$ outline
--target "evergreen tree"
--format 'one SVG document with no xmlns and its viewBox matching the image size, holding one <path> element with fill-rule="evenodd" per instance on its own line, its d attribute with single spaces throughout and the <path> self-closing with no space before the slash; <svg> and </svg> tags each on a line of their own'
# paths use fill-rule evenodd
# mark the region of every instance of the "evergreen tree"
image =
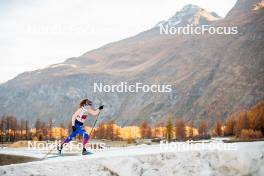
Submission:
<svg viewBox="0 0 264 176">
<path fill-rule="evenodd" d="M 166 140 L 169 142 L 171 142 L 173 137 L 173 125 L 171 117 L 169 117 L 166 124 Z"/>
</svg>

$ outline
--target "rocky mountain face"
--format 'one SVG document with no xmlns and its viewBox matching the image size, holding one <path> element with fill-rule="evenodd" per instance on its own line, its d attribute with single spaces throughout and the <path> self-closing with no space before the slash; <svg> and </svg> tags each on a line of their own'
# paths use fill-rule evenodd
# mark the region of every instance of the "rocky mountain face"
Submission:
<svg viewBox="0 0 264 176">
<path fill-rule="evenodd" d="M 80 99 L 88 97 L 94 101 L 96 106 L 102 103 L 106 105 L 101 120 L 115 119 L 120 125 L 137 124 L 143 120 L 153 123 L 166 120 L 168 114 L 173 114 L 175 118 L 181 117 L 188 121 L 193 120 L 196 124 L 201 119 L 206 119 L 211 126 L 215 120 L 224 119 L 231 113 L 244 108 L 248 108 L 264 98 L 264 49 L 264 12 L 261 6 L 261 0 L 239 0 L 235 6 L 224 19 L 220 19 L 215 13 L 208 12 L 196 6 L 188 5 L 181 12 L 177 12 L 173 17 L 162 23 L 170 23 L 170 25 L 180 25 L 191 23 L 196 25 L 207 24 L 214 26 L 237 26 L 240 34 L 232 35 L 159 35 L 157 25 L 149 30 L 127 39 L 112 43 L 95 50 L 86 53 L 79 57 L 67 59 L 64 63 L 52 65 L 44 69 L 23 73 L 15 78 L 0 86 L 0 114 L 13 114 L 20 118 L 24 118 L 33 121 L 37 118 L 47 119 L 52 116 L 56 123 L 67 122 L 75 109 Z M 101 83 L 105 84 L 120 84 L 120 82 L 127 82 L 131 84 L 138 82 L 146 84 L 173 84 L 172 92 L 166 93 L 106 93 L 94 92 L 94 83 Z"/>
</svg>

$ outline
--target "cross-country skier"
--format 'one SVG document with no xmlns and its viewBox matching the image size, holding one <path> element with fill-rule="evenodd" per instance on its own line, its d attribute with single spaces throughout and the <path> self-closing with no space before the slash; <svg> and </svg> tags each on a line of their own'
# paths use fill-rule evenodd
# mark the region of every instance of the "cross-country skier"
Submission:
<svg viewBox="0 0 264 176">
<path fill-rule="evenodd" d="M 92 115 L 92 116 L 96 117 L 103 108 L 103 105 L 98 108 L 97 110 L 93 110 L 92 107 L 92 103 L 90 100 L 86 99 L 85 99 L 80 102 L 78 110 L 73 114 L 72 119 L 72 132 L 64 141 L 61 145 L 62 146 L 58 147 L 59 154 L 61 154 L 62 149 L 64 144 L 68 143 L 69 142 L 78 134 L 82 136 L 83 138 L 83 149 L 82 154 L 85 155 L 89 153 L 90 152 L 87 152 L 85 148 L 85 144 L 88 142 L 89 136 L 83 128 L 83 124 L 87 118 L 88 115 Z"/>
</svg>

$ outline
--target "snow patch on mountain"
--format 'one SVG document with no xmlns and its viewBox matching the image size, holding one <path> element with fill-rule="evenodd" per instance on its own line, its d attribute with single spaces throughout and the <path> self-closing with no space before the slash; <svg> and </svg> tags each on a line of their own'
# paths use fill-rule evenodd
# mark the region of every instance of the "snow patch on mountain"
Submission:
<svg viewBox="0 0 264 176">
<path fill-rule="evenodd" d="M 197 26 L 205 24 L 209 24 L 214 21 L 221 19 L 220 15 L 219 17 L 215 12 L 209 12 L 204 9 L 203 9 L 196 5 L 189 4 L 189 5 L 184 6 L 181 11 L 176 12 L 174 16 L 173 16 L 167 20 L 162 21 L 158 23 L 155 27 L 157 27 L 161 25 L 169 25 L 170 27 L 175 26 L 184 26 L 188 24 L 191 25 L 191 24 Z"/>
</svg>

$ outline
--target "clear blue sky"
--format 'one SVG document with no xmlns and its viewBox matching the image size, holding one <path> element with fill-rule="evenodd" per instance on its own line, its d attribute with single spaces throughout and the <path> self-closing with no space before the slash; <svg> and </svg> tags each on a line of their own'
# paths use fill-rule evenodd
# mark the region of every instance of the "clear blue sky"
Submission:
<svg viewBox="0 0 264 176">
<path fill-rule="evenodd" d="M 76 57 L 88 51 L 99 47 L 110 42 L 122 39 L 136 34 L 152 27 L 158 22 L 169 18 L 177 11 L 187 4 L 195 4 L 209 11 L 213 11 L 217 13 L 221 16 L 225 16 L 228 11 L 234 6 L 236 0 L 140 0 L 45 0 L 0 0 L 0 56 L 0 83 L 11 79 L 21 72 L 34 70 L 39 68 L 43 68 L 51 64 L 61 62 L 70 57 Z"/>
</svg>

